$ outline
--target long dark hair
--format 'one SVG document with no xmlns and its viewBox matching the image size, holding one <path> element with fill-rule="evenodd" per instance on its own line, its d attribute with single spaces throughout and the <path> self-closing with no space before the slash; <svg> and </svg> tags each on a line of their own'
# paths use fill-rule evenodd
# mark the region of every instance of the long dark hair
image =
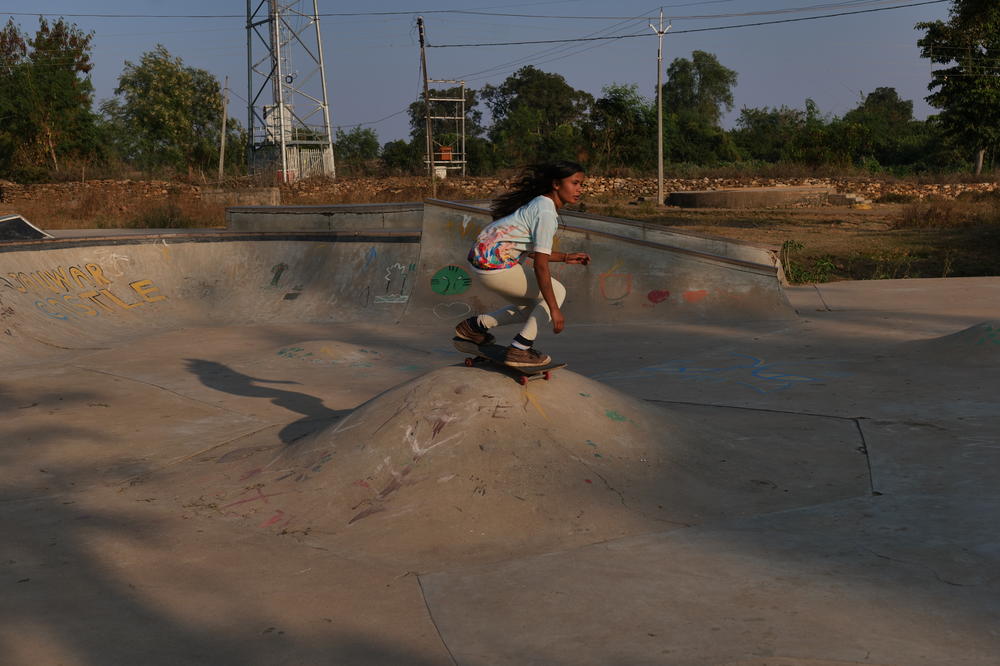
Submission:
<svg viewBox="0 0 1000 666">
<path fill-rule="evenodd" d="M 580 164 L 570 161 L 559 161 L 550 163 L 535 164 L 526 167 L 508 191 L 495 199 L 490 206 L 491 213 L 494 220 L 509 215 L 538 196 L 550 193 L 553 189 L 553 181 L 569 177 L 576 173 L 586 171 Z"/>
</svg>

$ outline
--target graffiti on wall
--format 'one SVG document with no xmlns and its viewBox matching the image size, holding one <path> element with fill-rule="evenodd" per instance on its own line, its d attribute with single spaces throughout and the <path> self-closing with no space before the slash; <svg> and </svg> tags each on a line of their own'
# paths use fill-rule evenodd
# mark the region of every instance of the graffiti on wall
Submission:
<svg viewBox="0 0 1000 666">
<path fill-rule="evenodd" d="M 624 300 L 632 293 L 633 283 L 633 277 L 631 273 L 621 272 L 623 262 L 617 260 L 611 269 L 599 275 L 599 289 L 602 296 L 605 300 L 610 301 L 615 305 L 621 305 Z"/>
<path fill-rule="evenodd" d="M 60 266 L 51 269 L 31 272 L 8 272 L 3 279 L 5 286 L 21 294 L 35 297 L 34 306 L 45 315 L 55 319 L 64 320 L 74 317 L 90 317 L 131 310 L 166 300 L 166 296 L 159 292 L 159 288 L 149 279 L 134 280 L 127 283 L 127 288 L 115 285 L 112 278 L 124 276 L 123 268 L 128 266 L 129 258 L 115 254 L 116 260 L 108 270 L 96 263 L 88 263 L 66 267 Z"/>
<path fill-rule="evenodd" d="M 992 344 L 993 345 L 1000 345 L 1000 327 L 995 327 L 984 323 L 980 331 L 981 334 L 975 344 L 980 345 Z"/>
<path fill-rule="evenodd" d="M 374 298 L 374 302 L 385 304 L 409 302 L 409 295 L 406 291 L 408 279 L 411 273 L 415 271 L 415 264 L 405 265 L 397 262 L 388 266 L 383 275 L 383 283 L 376 286 L 380 292 Z"/>
<path fill-rule="evenodd" d="M 464 213 L 461 220 L 450 220 L 446 223 L 445 228 L 462 239 L 469 240 L 474 239 L 478 234 L 480 230 L 484 225 L 477 222 L 473 224 L 473 216 Z"/>
<path fill-rule="evenodd" d="M 463 294 L 472 284 L 472 279 L 468 272 L 458 266 L 450 265 L 442 268 L 435 273 L 431 278 L 430 282 L 432 291 L 437 294 L 446 296 Z"/>
</svg>

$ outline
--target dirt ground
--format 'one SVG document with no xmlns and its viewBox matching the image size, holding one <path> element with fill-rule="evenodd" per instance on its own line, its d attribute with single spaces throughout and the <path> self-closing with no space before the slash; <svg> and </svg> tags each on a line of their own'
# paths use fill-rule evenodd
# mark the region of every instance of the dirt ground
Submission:
<svg viewBox="0 0 1000 666">
<path fill-rule="evenodd" d="M 677 229 L 744 240 L 781 249 L 786 274 L 793 283 L 827 282 L 833 280 L 979 276 L 1000 275 L 1000 192 L 990 190 L 996 183 L 972 185 L 917 185 L 896 182 L 834 183 L 840 190 L 864 192 L 874 203 L 864 207 L 822 205 L 760 209 L 705 209 L 657 208 L 647 190 L 654 186 L 651 180 L 595 178 L 585 195 L 582 209 L 592 213 L 666 225 Z M 90 182 L 24 186 L 0 181 L 0 213 L 17 213 L 44 229 L 91 228 L 125 228 L 225 227 L 225 202 L 208 199 L 198 186 L 162 181 L 94 181 Z M 308 180 L 282 187 L 280 200 L 288 205 L 417 201 L 432 195 L 425 180 L 412 178 Z M 438 198 L 487 199 L 505 187 L 501 179 L 467 179 L 444 183 L 437 193 Z M 707 187 L 703 181 L 677 182 L 671 186 L 679 190 Z M 902 201 L 898 203 L 882 203 L 878 199 Z M 721 181 L 710 186 L 733 186 Z"/>
<path fill-rule="evenodd" d="M 912 204 L 873 204 L 867 209 L 844 206 L 821 206 L 805 208 L 741 209 L 691 209 L 669 208 L 657 211 L 653 205 L 592 204 L 587 207 L 588 212 L 662 224 L 678 229 L 742 240 L 781 249 L 786 272 L 792 282 L 802 283 L 849 279 L 878 279 L 940 277 L 964 277 L 1000 274 L 1000 224 L 949 224 L 920 228 L 906 222 L 912 215 Z"/>
</svg>

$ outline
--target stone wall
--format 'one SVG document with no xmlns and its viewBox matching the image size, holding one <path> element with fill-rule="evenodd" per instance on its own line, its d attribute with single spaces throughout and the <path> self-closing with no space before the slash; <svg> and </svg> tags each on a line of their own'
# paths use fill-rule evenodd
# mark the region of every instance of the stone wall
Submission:
<svg viewBox="0 0 1000 666">
<path fill-rule="evenodd" d="M 819 178 L 715 178 L 681 179 L 664 179 L 664 192 L 725 189 L 794 186 L 830 187 L 839 192 L 860 194 L 873 201 L 889 195 L 920 199 L 931 197 L 953 198 L 965 191 L 984 192 L 999 189 L 999 183 L 919 184 L 901 181 Z M 361 203 L 369 201 L 413 201 L 432 196 L 426 178 L 406 178 L 351 178 L 332 182 L 318 179 L 308 180 L 282 187 L 282 203 Z M 585 183 L 585 196 L 595 200 L 628 199 L 655 199 L 657 192 L 657 178 L 626 178 L 590 176 Z M 488 199 L 503 191 L 509 181 L 497 178 L 469 178 L 438 181 L 438 199 Z"/>
<path fill-rule="evenodd" d="M 232 191 L 230 196 L 218 189 L 167 181 L 108 180 L 25 185 L 0 180 L 0 203 L 9 210 L 24 202 L 47 203 L 68 208 L 97 207 L 123 210 L 150 201 L 174 199 L 202 201 L 206 204 L 236 205 L 247 200 L 243 194 L 256 189 L 248 187 Z M 985 192 L 1000 189 L 999 183 L 918 184 L 900 181 L 812 178 L 717 178 L 679 179 L 669 178 L 664 181 L 664 192 L 742 188 L 746 187 L 829 186 L 840 192 L 857 193 L 875 201 L 889 194 L 916 199 L 931 197 L 953 198 L 966 191 Z M 382 178 L 309 179 L 280 187 L 280 203 L 287 204 L 419 201 L 432 195 L 427 179 L 412 177 Z M 657 178 L 622 178 L 594 176 L 587 179 L 585 195 L 596 200 L 619 200 L 656 199 Z M 503 191 L 508 181 L 498 178 L 453 178 L 438 182 L 438 198 L 459 200 L 488 199 Z M 267 188 L 269 202 L 273 200 L 274 188 Z"/>
</svg>

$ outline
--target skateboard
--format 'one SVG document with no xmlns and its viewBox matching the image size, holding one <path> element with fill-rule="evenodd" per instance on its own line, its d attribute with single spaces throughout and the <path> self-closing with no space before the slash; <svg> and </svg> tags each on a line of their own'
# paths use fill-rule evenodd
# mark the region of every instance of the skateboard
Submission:
<svg viewBox="0 0 1000 666">
<path fill-rule="evenodd" d="M 549 380 L 554 370 L 566 367 L 566 363 L 551 362 L 545 366 L 527 367 L 517 367 L 509 366 L 504 363 L 506 347 L 494 344 L 478 346 L 474 354 L 468 350 L 469 342 L 456 337 L 452 340 L 458 350 L 466 354 L 472 354 L 463 361 L 468 368 L 479 364 L 488 363 L 508 371 L 513 371 L 517 373 L 516 380 L 520 385 L 526 385 L 530 380 L 540 379 Z M 464 343 L 465 347 L 460 347 L 458 343 Z"/>
</svg>

